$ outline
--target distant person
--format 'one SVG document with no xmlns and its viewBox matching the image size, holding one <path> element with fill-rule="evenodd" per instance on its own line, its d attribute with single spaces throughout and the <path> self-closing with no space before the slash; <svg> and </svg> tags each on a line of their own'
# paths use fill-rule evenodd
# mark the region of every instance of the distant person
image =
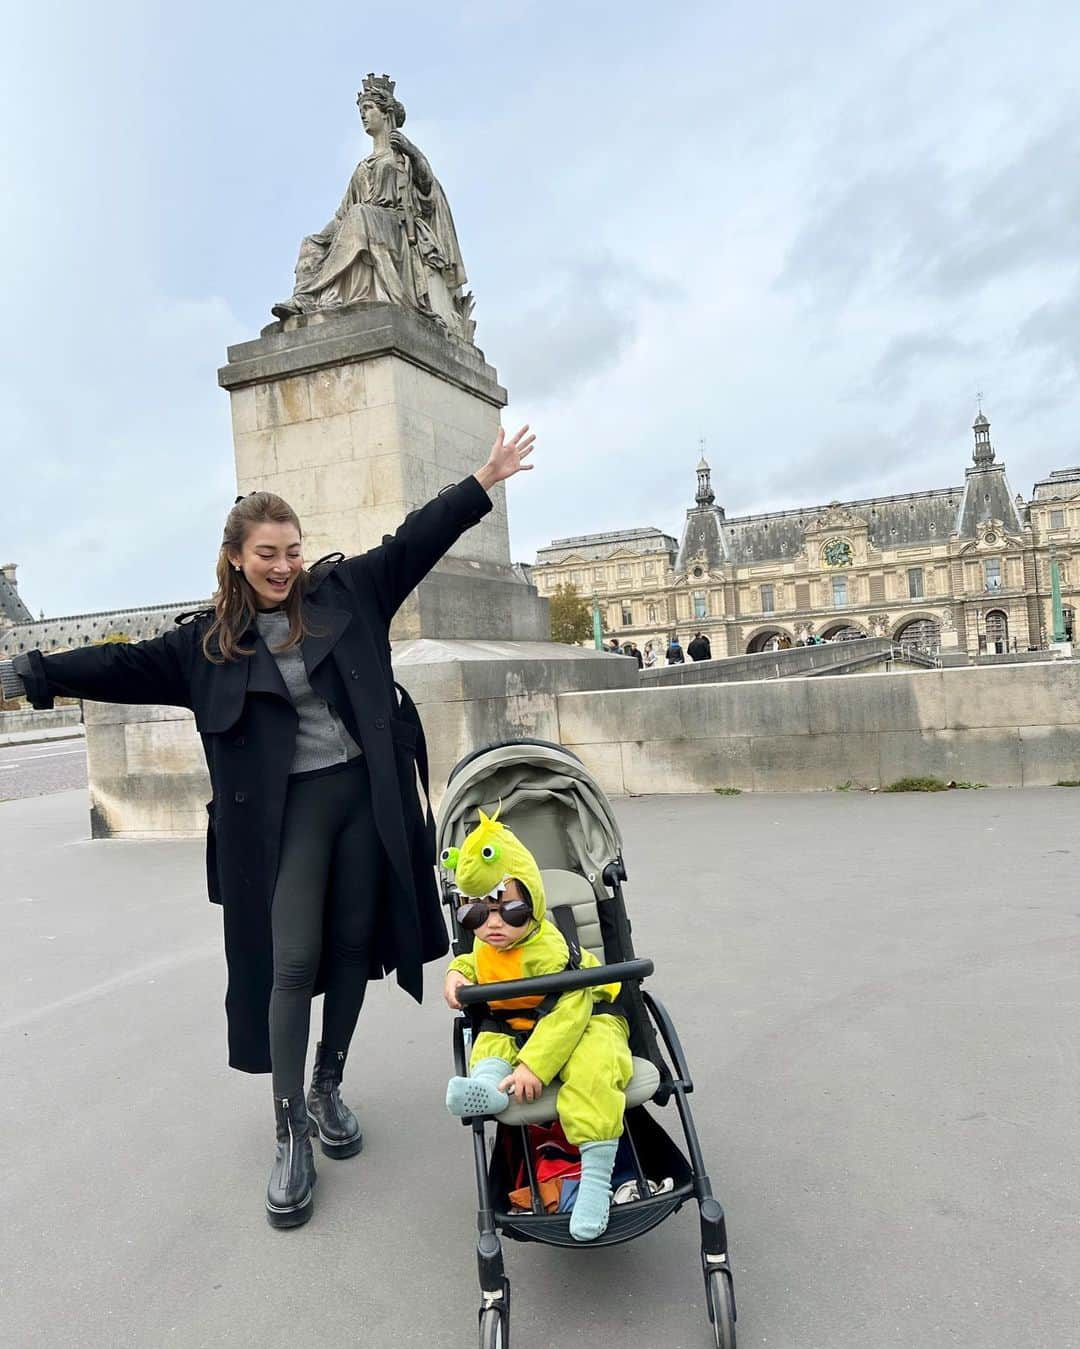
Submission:
<svg viewBox="0 0 1080 1349">
<path fill-rule="evenodd" d="M 677 634 L 672 634 L 666 654 L 666 661 L 668 665 L 673 665 L 685 663 L 685 658 L 682 646 L 679 642 Z"/>
<path fill-rule="evenodd" d="M 643 662 L 644 668 L 654 668 L 657 662 L 657 654 L 654 643 L 651 639 L 646 644 L 643 654 Z"/>
<path fill-rule="evenodd" d="M 613 638 L 609 639 L 609 646 L 605 649 L 611 654 L 624 654 L 617 638 Z"/>
<path fill-rule="evenodd" d="M 711 645 L 708 637 L 698 631 L 687 647 L 687 653 L 693 661 L 707 660 L 711 659 Z"/>
<path fill-rule="evenodd" d="M 643 655 L 634 642 L 629 642 L 624 645 L 623 653 L 627 655 L 633 656 L 636 660 L 639 670 L 643 667 Z"/>
</svg>

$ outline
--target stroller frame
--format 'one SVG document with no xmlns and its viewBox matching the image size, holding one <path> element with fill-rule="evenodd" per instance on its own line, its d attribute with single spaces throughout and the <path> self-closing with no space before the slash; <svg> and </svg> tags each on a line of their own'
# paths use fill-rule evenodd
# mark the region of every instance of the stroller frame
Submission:
<svg viewBox="0 0 1080 1349">
<path fill-rule="evenodd" d="M 480 1349 L 509 1349 L 510 1281 L 505 1270 L 501 1237 L 577 1249 L 620 1244 L 648 1232 L 692 1199 L 699 1209 L 701 1263 L 709 1319 L 716 1349 L 735 1349 L 736 1306 L 723 1207 L 713 1194 L 689 1100 L 695 1087 L 673 1020 L 662 1003 L 640 985 L 653 971 L 653 961 L 635 956 L 622 888 L 627 873 L 621 854 L 602 869 L 605 892 L 604 956 L 618 955 L 622 958 L 594 967 L 502 983 L 459 987 L 457 996 L 464 1009 L 452 1026 L 452 1051 L 456 1074 L 468 1075 L 465 1030 L 479 1024 L 486 1002 L 620 982 L 635 1054 L 649 1059 L 660 1072 L 660 1085 L 648 1103 L 627 1108 L 624 1123 L 638 1189 L 637 1199 L 612 1207 L 607 1231 L 594 1241 L 577 1243 L 569 1234 L 569 1214 L 544 1212 L 530 1154 L 526 1124 L 502 1125 L 497 1117 L 477 1116 L 461 1120 L 472 1132 L 477 1192 L 477 1261 L 481 1300 L 479 1315 Z M 506 1191 L 506 1156 L 521 1153 L 531 1197 L 531 1213 L 510 1212 L 496 1204 L 495 1194 Z M 667 1107 L 674 1100 L 687 1150 L 683 1153 L 644 1104 Z M 449 914 L 455 954 L 470 948 L 472 939 L 457 924 L 455 891 L 444 877 L 441 894 Z M 653 1195 L 648 1192 L 645 1168 L 651 1158 L 674 1177 L 674 1189 Z M 451 782 L 464 765 L 490 750 L 519 744 L 545 745 L 580 763 L 566 748 L 531 739 L 492 744 L 464 758 L 451 775 Z M 495 1125 L 490 1147 L 487 1125 Z"/>
</svg>

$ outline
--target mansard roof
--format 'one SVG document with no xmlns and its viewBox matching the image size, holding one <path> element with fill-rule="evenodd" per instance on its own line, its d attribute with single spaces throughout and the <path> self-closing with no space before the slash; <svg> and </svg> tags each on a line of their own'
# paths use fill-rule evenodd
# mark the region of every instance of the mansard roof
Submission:
<svg viewBox="0 0 1080 1349">
<path fill-rule="evenodd" d="M 551 544 L 537 550 L 537 565 L 561 563 L 573 558 L 586 562 L 606 561 L 620 553 L 635 555 L 659 552 L 674 553 L 677 548 L 677 540 L 652 526 L 575 536 L 552 540 Z"/>
<path fill-rule="evenodd" d="M 723 519 L 717 511 L 688 510 L 687 524 L 676 570 L 683 570 L 688 560 L 704 551 L 711 567 L 718 565 L 721 558 L 736 566 L 790 560 L 803 550 L 806 530 L 813 527 L 819 518 L 839 509 L 865 522 L 872 545 L 878 549 L 902 547 L 947 539 L 955 529 L 964 488 L 956 487 L 902 495 L 866 499 Z"/>
<path fill-rule="evenodd" d="M 1 571 L 0 574 L 0 615 L 10 623 L 21 623 L 33 621 L 33 616 L 19 595 L 17 589 Z"/>
<path fill-rule="evenodd" d="M 953 534 L 974 538 L 978 523 L 988 519 L 1001 520 L 1008 531 L 1020 531 L 1021 523 L 1001 464 L 985 470 L 968 469 L 966 485 L 915 493 L 864 499 L 725 519 L 719 508 L 690 509 L 675 570 L 684 572 L 695 558 L 703 557 L 710 570 L 727 563 L 737 566 L 793 560 L 804 548 L 805 533 L 822 517 L 838 510 L 865 522 L 871 546 L 879 550 L 925 545 L 946 540 Z"/>
<path fill-rule="evenodd" d="M 1037 481 L 1034 485 L 1033 501 L 1070 499 L 1080 494 L 1080 465 L 1052 471 L 1046 479 Z"/>
<path fill-rule="evenodd" d="M 1005 476 L 1003 463 L 986 468 L 978 467 L 967 469 L 963 502 L 960 509 L 956 531 L 961 538 L 974 538 L 979 524 L 992 520 L 1000 520 L 1007 532 L 1019 532 L 1022 527 L 1013 495 Z"/>
</svg>

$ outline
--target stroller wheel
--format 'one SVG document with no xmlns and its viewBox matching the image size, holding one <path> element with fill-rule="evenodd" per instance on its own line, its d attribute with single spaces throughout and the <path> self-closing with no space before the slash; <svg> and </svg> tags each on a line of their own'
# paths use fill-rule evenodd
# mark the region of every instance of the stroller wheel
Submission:
<svg viewBox="0 0 1080 1349">
<path fill-rule="evenodd" d="M 706 1275 L 706 1292 L 709 1318 L 712 1326 L 716 1349 L 735 1349 L 736 1343 L 734 1297 L 729 1277 L 725 1271 L 715 1268 Z"/>
<path fill-rule="evenodd" d="M 480 1316 L 479 1339 L 480 1349 L 509 1349 L 509 1336 L 508 1317 L 504 1317 L 499 1308 L 489 1307 L 482 1311 Z"/>
</svg>

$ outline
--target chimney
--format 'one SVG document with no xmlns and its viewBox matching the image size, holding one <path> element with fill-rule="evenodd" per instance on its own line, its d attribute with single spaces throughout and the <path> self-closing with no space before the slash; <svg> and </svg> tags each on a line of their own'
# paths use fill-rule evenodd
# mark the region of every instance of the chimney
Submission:
<svg viewBox="0 0 1080 1349">
<path fill-rule="evenodd" d="M 17 589 L 16 572 L 17 568 L 17 564 L 13 563 L 0 564 L 0 570 L 3 574 L 5 579 L 9 582 L 13 589 Z"/>
</svg>

